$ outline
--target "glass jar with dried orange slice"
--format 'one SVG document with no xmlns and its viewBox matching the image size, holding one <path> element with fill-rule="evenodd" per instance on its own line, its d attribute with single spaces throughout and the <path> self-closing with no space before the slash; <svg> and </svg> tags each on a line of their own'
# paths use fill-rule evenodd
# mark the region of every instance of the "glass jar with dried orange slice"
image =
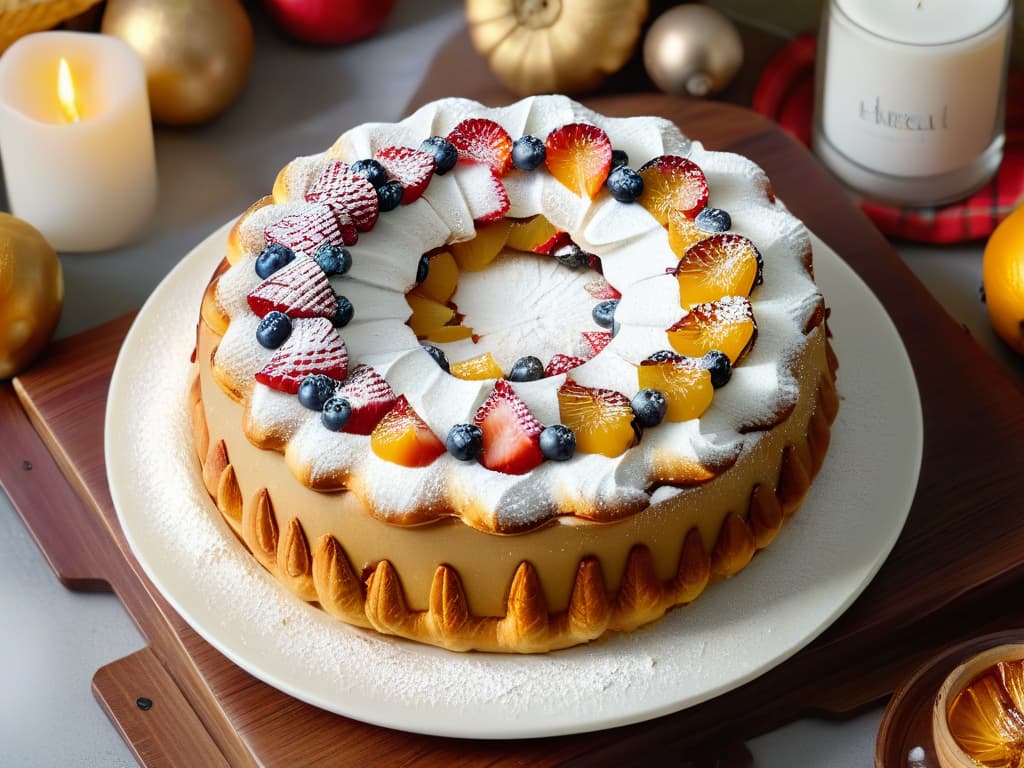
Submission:
<svg viewBox="0 0 1024 768">
<path fill-rule="evenodd" d="M 1024 204 L 1001 222 L 991 235 L 985 247 L 983 259 L 983 284 L 990 321 L 997 334 L 1019 354 L 1024 354 Z"/>
</svg>

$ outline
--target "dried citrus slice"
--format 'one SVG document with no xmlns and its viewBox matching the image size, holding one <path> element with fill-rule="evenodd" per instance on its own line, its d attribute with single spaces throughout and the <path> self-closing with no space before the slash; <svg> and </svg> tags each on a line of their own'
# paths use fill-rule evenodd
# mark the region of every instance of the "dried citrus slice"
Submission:
<svg viewBox="0 0 1024 768">
<path fill-rule="evenodd" d="M 725 296 L 748 296 L 761 278 L 762 257 L 751 241 L 745 237 L 734 234 L 716 234 L 689 247 L 675 268 L 675 275 L 679 283 L 681 306 L 688 307 L 717 300 Z"/>
<path fill-rule="evenodd" d="M 712 350 L 720 350 L 734 364 L 749 351 L 756 337 L 757 329 L 750 302 L 746 297 L 730 296 L 717 301 L 696 305 L 679 321 L 666 330 L 670 345 L 679 354 L 689 357 L 700 358 Z"/>
</svg>

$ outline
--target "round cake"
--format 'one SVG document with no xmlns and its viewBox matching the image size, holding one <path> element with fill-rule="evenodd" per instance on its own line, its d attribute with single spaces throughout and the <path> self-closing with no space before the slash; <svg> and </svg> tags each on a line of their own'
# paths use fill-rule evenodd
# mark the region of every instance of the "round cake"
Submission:
<svg viewBox="0 0 1024 768">
<path fill-rule="evenodd" d="M 460 98 L 432 102 L 398 124 L 364 124 L 345 133 L 328 151 L 288 163 L 268 195 L 240 216 L 202 300 L 191 397 L 195 442 L 205 484 L 225 521 L 258 561 L 297 595 L 350 624 L 455 650 L 544 652 L 635 629 L 698 597 L 709 584 L 742 570 L 797 508 L 824 460 L 838 403 L 823 297 L 813 281 L 811 242 L 805 227 L 776 200 L 764 171 L 743 156 L 707 151 L 660 117 L 605 118 L 564 97 L 539 95 L 496 110 Z"/>
</svg>

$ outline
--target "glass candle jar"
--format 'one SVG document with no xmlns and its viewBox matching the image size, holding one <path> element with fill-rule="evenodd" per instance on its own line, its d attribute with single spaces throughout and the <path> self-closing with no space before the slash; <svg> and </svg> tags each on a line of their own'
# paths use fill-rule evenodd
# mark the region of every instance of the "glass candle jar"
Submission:
<svg viewBox="0 0 1024 768">
<path fill-rule="evenodd" d="M 1009 0 L 829 0 L 821 26 L 817 68 L 813 147 L 819 158 L 848 186 L 870 198 L 907 206 L 939 205 L 961 199 L 984 185 L 997 171 L 1003 156 L 1005 91 L 1011 33 L 1012 6 Z"/>
</svg>

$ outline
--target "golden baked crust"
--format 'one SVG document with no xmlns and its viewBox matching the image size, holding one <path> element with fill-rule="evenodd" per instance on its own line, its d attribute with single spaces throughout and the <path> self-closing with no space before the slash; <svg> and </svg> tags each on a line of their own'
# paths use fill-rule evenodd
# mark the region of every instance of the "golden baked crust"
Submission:
<svg viewBox="0 0 1024 768">
<path fill-rule="evenodd" d="M 816 378 L 784 422 L 767 433 L 789 431 L 775 457 L 771 481 L 747 485 L 743 504 L 710 520 L 706 514 L 684 531 L 633 540 L 624 557 L 596 550 L 568 563 L 570 574 L 551 572 L 532 557 L 551 548 L 544 536 L 560 527 L 558 522 L 528 536 L 504 536 L 475 530 L 456 520 L 432 524 L 456 526 L 475 543 L 469 547 L 454 536 L 450 553 L 423 543 L 420 561 L 410 567 L 399 557 L 354 555 L 346 541 L 347 528 L 342 522 L 319 534 L 306 530 L 313 525 L 304 505 L 273 501 L 294 491 L 295 483 L 279 454 L 260 450 L 260 466 L 243 480 L 232 463 L 230 445 L 244 450 L 248 443 L 239 426 L 230 435 L 211 430 L 203 397 L 215 386 L 208 361 L 219 337 L 207 323 L 201 323 L 197 374 L 190 395 L 195 443 L 207 489 L 226 522 L 262 565 L 301 599 L 314 603 L 346 623 L 458 651 L 537 653 L 592 641 L 610 632 L 625 632 L 660 618 L 668 609 L 694 601 L 709 584 L 739 572 L 775 538 L 785 521 L 797 510 L 825 458 L 839 402 L 834 382 L 837 365 L 822 321 L 813 330 L 806 367 Z M 479 573 L 464 574 L 445 557 L 456 549 L 489 551 L 500 540 L 499 547 L 516 550 L 520 558 L 507 579 Z M 362 514 L 373 527 L 372 537 L 426 532 L 378 522 Z M 662 519 L 681 516 L 670 499 L 635 516 Z M 600 538 L 620 541 L 622 532 L 610 525 L 582 523 Z M 240 425 L 238 404 L 217 403 L 235 409 L 222 423 Z M 394 542 L 378 541 L 379 551 L 387 552 Z M 352 494 L 320 494 L 329 500 Z"/>
</svg>

